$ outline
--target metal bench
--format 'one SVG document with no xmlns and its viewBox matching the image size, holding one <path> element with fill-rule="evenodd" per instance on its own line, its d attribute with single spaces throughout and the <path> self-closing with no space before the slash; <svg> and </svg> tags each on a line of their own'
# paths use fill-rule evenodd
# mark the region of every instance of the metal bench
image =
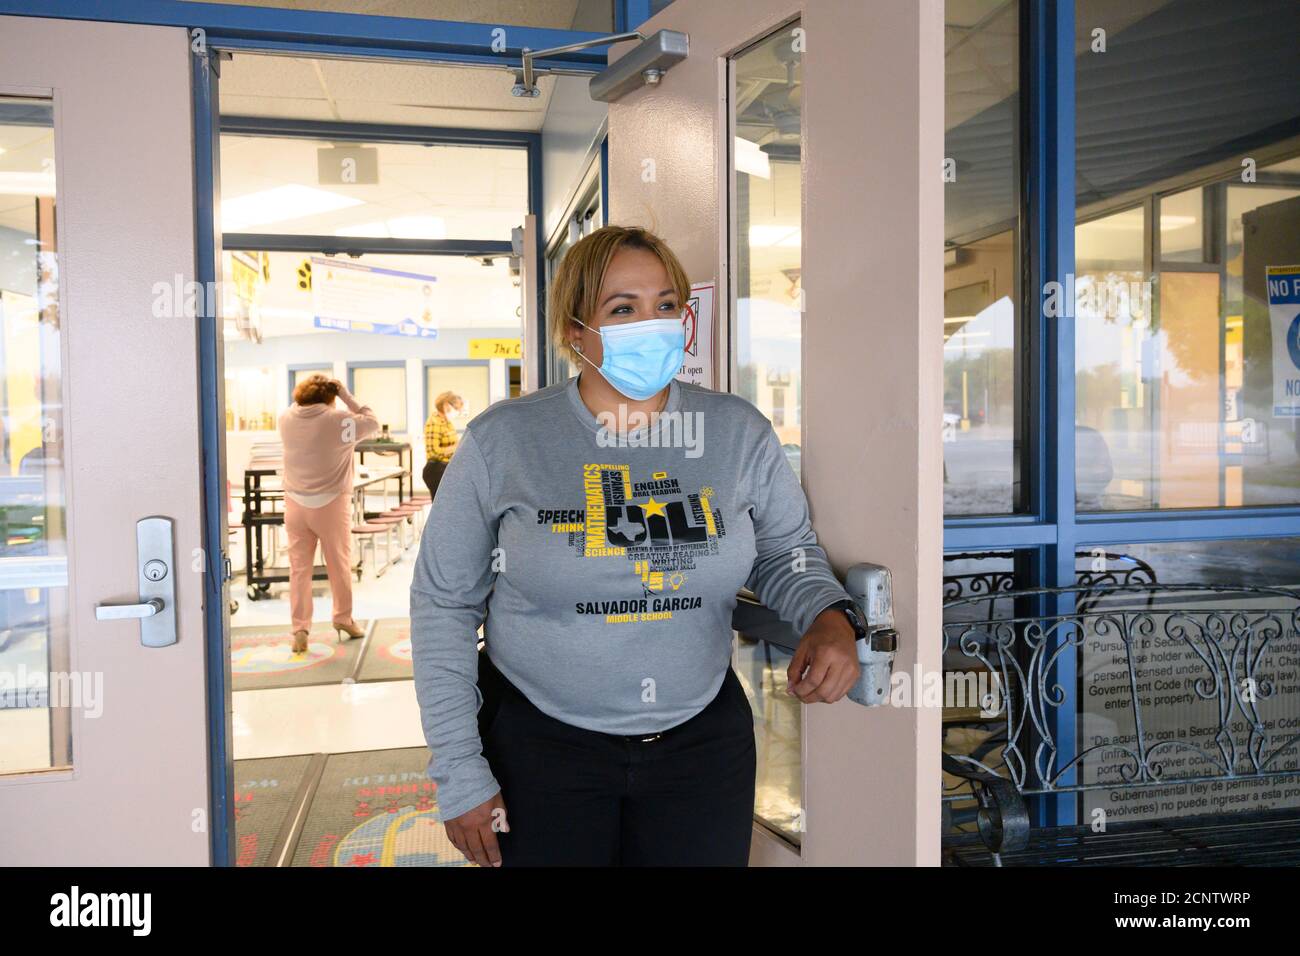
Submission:
<svg viewBox="0 0 1300 956">
<path fill-rule="evenodd" d="M 945 740 L 943 809 L 945 865 L 1069 865 L 1272 864 L 1300 862 L 1300 810 L 1258 806 L 1278 802 L 1300 808 L 1300 606 L 1300 594 L 1284 588 L 1143 583 L 1099 584 L 1090 579 L 1069 588 L 1043 589 L 945 588 L 944 659 L 949 676 L 983 676 L 983 698 L 964 708 L 945 707 L 945 725 L 951 717 L 966 733 L 965 747 Z"/>
</svg>

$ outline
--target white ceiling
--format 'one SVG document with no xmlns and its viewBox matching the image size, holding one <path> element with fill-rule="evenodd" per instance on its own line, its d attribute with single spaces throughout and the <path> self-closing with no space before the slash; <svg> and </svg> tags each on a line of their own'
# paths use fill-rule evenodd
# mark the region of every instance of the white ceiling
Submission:
<svg viewBox="0 0 1300 956">
<path fill-rule="evenodd" d="M 336 196 L 351 205 L 330 211 L 285 218 L 251 217 L 235 203 L 223 214 L 222 231 L 287 233 L 317 235 L 365 235 L 382 237 L 510 240 L 513 227 L 522 225 L 527 209 L 527 157 L 523 149 L 402 144 L 378 144 L 378 182 L 371 184 L 323 184 L 318 181 L 317 150 L 333 145 L 321 140 L 225 135 L 221 136 L 221 181 L 223 209 L 239 198 L 275 195 L 269 192 L 289 185 Z M 371 224 L 391 222 L 398 229 L 423 220 L 440 221 L 442 230 L 413 232 L 368 228 Z M 245 213 L 243 221 L 234 219 L 235 212 Z"/>
<path fill-rule="evenodd" d="M 538 85 L 542 95 L 532 98 L 512 96 L 513 74 L 508 70 L 324 58 L 237 53 L 223 67 L 220 82 L 220 111 L 229 115 L 500 130 L 540 131 L 555 81 L 550 77 L 540 77 Z"/>
</svg>

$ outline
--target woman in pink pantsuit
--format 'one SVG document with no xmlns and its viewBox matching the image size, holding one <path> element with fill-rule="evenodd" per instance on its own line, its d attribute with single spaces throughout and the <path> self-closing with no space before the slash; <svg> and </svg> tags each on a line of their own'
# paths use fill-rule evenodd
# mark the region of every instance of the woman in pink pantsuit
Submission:
<svg viewBox="0 0 1300 956">
<path fill-rule="evenodd" d="M 284 450 L 285 527 L 288 534 L 290 571 L 289 589 L 294 653 L 305 652 L 311 624 L 313 558 L 319 540 L 329 578 L 333 607 L 332 621 L 340 636 L 359 637 L 363 633 L 352 619 L 351 554 L 353 451 L 355 444 L 379 431 L 379 421 L 368 406 L 360 406 L 340 381 L 317 374 L 301 381 L 293 392 L 294 403 L 280 415 L 279 428 Z M 346 408 L 334 407 L 336 397 Z"/>
</svg>

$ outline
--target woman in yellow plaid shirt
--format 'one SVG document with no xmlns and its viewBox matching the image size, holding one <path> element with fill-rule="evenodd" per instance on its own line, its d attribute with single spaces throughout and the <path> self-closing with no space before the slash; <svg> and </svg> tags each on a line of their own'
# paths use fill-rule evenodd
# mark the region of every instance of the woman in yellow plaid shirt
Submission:
<svg viewBox="0 0 1300 956">
<path fill-rule="evenodd" d="M 448 417 L 448 410 L 463 418 L 464 406 L 462 398 L 452 391 L 445 391 L 436 397 L 433 411 L 425 425 L 426 464 L 423 473 L 423 479 L 432 496 L 436 495 L 437 488 L 447 464 L 451 459 L 459 439 L 454 426 Z"/>
</svg>

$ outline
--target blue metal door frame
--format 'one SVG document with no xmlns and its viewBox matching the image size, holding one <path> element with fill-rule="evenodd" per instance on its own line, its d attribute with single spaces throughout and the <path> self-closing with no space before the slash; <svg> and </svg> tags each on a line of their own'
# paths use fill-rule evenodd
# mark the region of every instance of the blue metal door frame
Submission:
<svg viewBox="0 0 1300 956">
<path fill-rule="evenodd" d="M 229 49 L 280 50 L 304 55 L 375 56 L 446 63 L 515 65 L 525 48 L 536 50 L 598 38 L 601 33 L 501 24 L 407 18 L 175 0 L 0 0 L 0 14 L 171 26 L 203 31 L 208 45 Z M 608 48 L 599 46 L 547 59 L 540 66 L 596 73 L 606 65 Z M 649 7 L 643 0 L 615 0 L 615 21 L 638 24 L 639 7 Z"/>
<path fill-rule="evenodd" d="M 221 279 L 215 202 L 219 192 L 219 62 L 215 50 L 279 51 L 300 54 L 398 59 L 433 63 L 514 66 L 525 48 L 536 50 L 598 38 L 598 33 L 497 24 L 431 20 L 163 0 L 0 0 L 0 15 L 160 25 L 203 31 L 203 41 L 194 43 L 192 74 L 195 165 L 196 281 L 203 284 Z M 210 749 L 210 835 L 213 865 L 228 866 L 236 859 L 232 825 L 233 761 L 229 676 L 228 577 L 224 521 L 225 487 L 220 458 L 224 440 L 220 327 L 214 315 L 200 317 L 198 399 L 201 406 L 204 517 L 206 678 Z M 606 66 L 608 47 L 600 46 L 545 60 L 545 67 L 594 74 Z M 649 0 L 614 0 L 616 30 L 633 29 L 649 15 Z M 540 215 L 541 160 L 538 134 L 515 134 L 529 137 L 529 205 Z M 438 130 L 447 137 L 484 142 L 490 138 L 456 130 Z M 540 250 L 534 268 L 543 269 Z"/>
</svg>

